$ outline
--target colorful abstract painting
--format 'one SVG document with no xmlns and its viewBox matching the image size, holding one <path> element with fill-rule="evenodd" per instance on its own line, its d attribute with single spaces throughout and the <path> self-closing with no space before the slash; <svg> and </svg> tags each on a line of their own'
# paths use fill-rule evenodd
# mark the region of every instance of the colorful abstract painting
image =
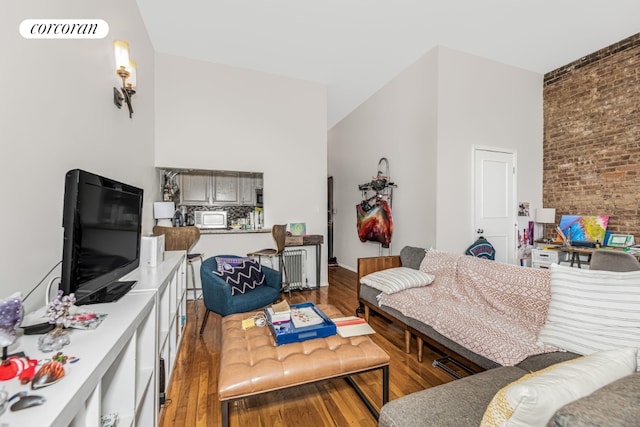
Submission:
<svg viewBox="0 0 640 427">
<path fill-rule="evenodd" d="M 305 235 L 306 233 L 306 223 L 291 223 L 290 226 L 290 230 L 292 235 Z"/>
<path fill-rule="evenodd" d="M 604 242 L 604 238 L 608 224 L 609 216 L 601 215 L 594 216 L 578 215 L 563 215 L 559 225 L 566 238 L 571 241 L 575 241 Z"/>
</svg>

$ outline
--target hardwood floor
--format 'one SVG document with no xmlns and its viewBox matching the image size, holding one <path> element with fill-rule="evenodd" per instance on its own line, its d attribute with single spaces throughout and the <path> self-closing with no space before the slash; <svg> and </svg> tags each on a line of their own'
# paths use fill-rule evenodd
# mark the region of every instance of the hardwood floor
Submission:
<svg viewBox="0 0 640 427">
<path fill-rule="evenodd" d="M 344 379 L 338 379 L 274 392 L 237 401 L 229 405 L 230 426 L 376 426 L 376 421 L 354 390 Z M 167 392 L 167 399 L 161 414 L 160 427 L 199 427 L 220 425 L 221 415 L 220 403 L 217 397 L 217 382 L 220 358 L 220 316 L 211 312 L 203 337 L 199 336 L 200 320 L 205 309 L 200 299 L 198 324 L 196 325 L 193 304 L 189 303 L 188 319 L 180 353 Z M 402 329 L 379 316 L 372 316 L 369 323 L 377 332 L 370 337 L 391 356 L 389 372 L 389 399 L 393 400 L 404 395 L 453 380 L 447 374 L 431 366 L 432 361 L 442 355 L 432 352 L 425 346 L 423 363 L 417 362 L 415 338 L 412 343 L 412 354 L 404 353 L 404 333 Z M 334 305 L 346 315 L 352 315 L 357 305 L 355 273 L 340 267 L 330 267 L 329 272 L 329 286 L 317 290 L 293 292 L 288 302 L 293 303 L 305 302 L 326 303 Z M 381 374 L 377 371 L 359 375 L 354 379 L 379 409 L 381 405 Z"/>
</svg>

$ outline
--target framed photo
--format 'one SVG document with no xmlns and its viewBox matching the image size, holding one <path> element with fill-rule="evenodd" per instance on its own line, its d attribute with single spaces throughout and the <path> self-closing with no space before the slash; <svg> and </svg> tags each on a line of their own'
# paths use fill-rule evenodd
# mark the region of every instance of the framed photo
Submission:
<svg viewBox="0 0 640 427">
<path fill-rule="evenodd" d="M 306 223 L 291 223 L 290 226 L 290 230 L 292 235 L 302 235 L 306 234 Z"/>
<path fill-rule="evenodd" d="M 519 203 L 518 216 L 521 217 L 529 217 L 530 215 L 530 203 L 528 202 L 521 202 Z"/>
</svg>

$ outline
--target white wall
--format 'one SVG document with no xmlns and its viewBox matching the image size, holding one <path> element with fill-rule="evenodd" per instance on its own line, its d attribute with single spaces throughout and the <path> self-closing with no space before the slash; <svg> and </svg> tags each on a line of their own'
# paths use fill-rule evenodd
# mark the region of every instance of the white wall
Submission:
<svg viewBox="0 0 640 427">
<path fill-rule="evenodd" d="M 65 173 L 71 169 L 80 168 L 141 187 L 148 194 L 158 186 L 154 168 L 154 53 L 135 2 L 118 0 L 106 3 L 77 0 L 32 0 L 4 5 L 0 19 L 0 37 L 4 61 L 0 71 L 0 79 L 3 83 L 3 101 L 0 105 L 0 137 L 2 152 L 0 167 L 3 179 L 0 222 L 4 227 L 0 260 L 1 298 L 19 290 L 24 297 L 53 266 L 62 259 L 62 216 Z M 103 19 L 110 25 L 110 31 L 106 38 L 98 40 L 25 40 L 19 34 L 19 22 L 29 18 L 86 18 Z M 112 87 L 118 84 L 113 53 L 113 39 L 129 40 L 131 57 L 138 63 L 138 93 L 134 98 L 134 116 L 131 120 L 125 111 L 117 109 L 113 103 Z M 27 309 L 43 305 L 45 291 L 44 286 L 26 301 Z M 144 206 L 144 228 L 149 233 L 152 223 L 151 199 L 146 198 Z M 59 275 L 59 267 L 51 276 Z"/>
<path fill-rule="evenodd" d="M 159 53 L 156 57 L 156 166 L 163 167 L 264 172 L 264 196 L 265 226 L 305 221 L 308 233 L 326 235 L 326 181 L 327 177 L 326 90 L 325 85 Z M 264 247 L 264 236 L 252 236 L 248 239 L 233 235 L 228 238 L 204 236 L 194 250 L 203 250 L 206 256 L 235 253 L 241 255 Z M 325 243 L 323 247 L 322 284 L 327 282 L 327 251 Z M 274 247 L 272 238 L 266 247 Z M 228 244 L 235 237 L 234 244 Z"/>
<path fill-rule="evenodd" d="M 438 167 L 437 192 L 437 248 L 461 254 L 477 238 L 473 228 L 472 207 L 473 203 L 472 182 L 472 146 L 477 145 L 513 150 L 517 156 L 517 201 L 529 201 L 532 208 L 541 206 L 542 200 L 543 123 L 542 96 L 543 75 L 495 62 L 487 59 L 446 48 L 440 47 L 438 66 Z M 521 230 L 526 227 L 528 219 L 522 218 L 517 226 Z"/>
<path fill-rule="evenodd" d="M 394 193 L 393 212 L 395 226 L 391 253 L 396 254 L 406 245 L 437 248 L 462 253 L 475 238 L 471 222 L 472 146 L 477 145 L 506 148 L 518 152 L 518 201 L 530 201 L 532 209 L 542 204 L 542 75 L 533 73 L 439 46 L 395 78 L 329 131 L 329 174 L 334 176 L 334 201 L 336 208 L 334 253 L 341 265 L 355 270 L 358 257 L 378 256 L 379 244 L 359 242 L 356 231 L 355 205 L 361 200 L 356 184 L 366 182 L 376 170 L 379 157 L 389 157 L 392 178 L 398 186 Z M 517 226 L 521 229 L 527 225 L 525 219 Z"/>
<path fill-rule="evenodd" d="M 427 247 L 435 244 L 436 227 L 435 206 L 435 190 L 437 145 L 437 52 L 430 52 L 386 85 L 346 118 L 329 131 L 328 171 L 334 178 L 334 205 L 337 211 L 334 220 L 334 253 L 340 265 L 352 269 L 356 269 L 358 257 L 379 256 L 380 244 L 371 242 L 361 242 L 357 235 L 355 206 L 363 199 L 357 185 L 369 182 L 376 173 L 380 157 L 388 158 L 391 180 L 398 185 L 393 191 L 392 210 L 394 229 L 390 251 L 383 248 L 382 254 L 398 254 L 404 245 Z"/>
</svg>

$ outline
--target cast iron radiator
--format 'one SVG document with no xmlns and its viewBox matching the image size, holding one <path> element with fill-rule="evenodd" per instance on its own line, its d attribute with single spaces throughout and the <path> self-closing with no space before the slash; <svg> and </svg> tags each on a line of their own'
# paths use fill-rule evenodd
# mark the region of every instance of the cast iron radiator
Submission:
<svg viewBox="0 0 640 427">
<path fill-rule="evenodd" d="M 292 249 L 283 251 L 284 257 L 284 262 L 286 270 L 286 277 L 290 290 L 309 289 L 306 272 L 307 251 L 304 249 Z"/>
</svg>

